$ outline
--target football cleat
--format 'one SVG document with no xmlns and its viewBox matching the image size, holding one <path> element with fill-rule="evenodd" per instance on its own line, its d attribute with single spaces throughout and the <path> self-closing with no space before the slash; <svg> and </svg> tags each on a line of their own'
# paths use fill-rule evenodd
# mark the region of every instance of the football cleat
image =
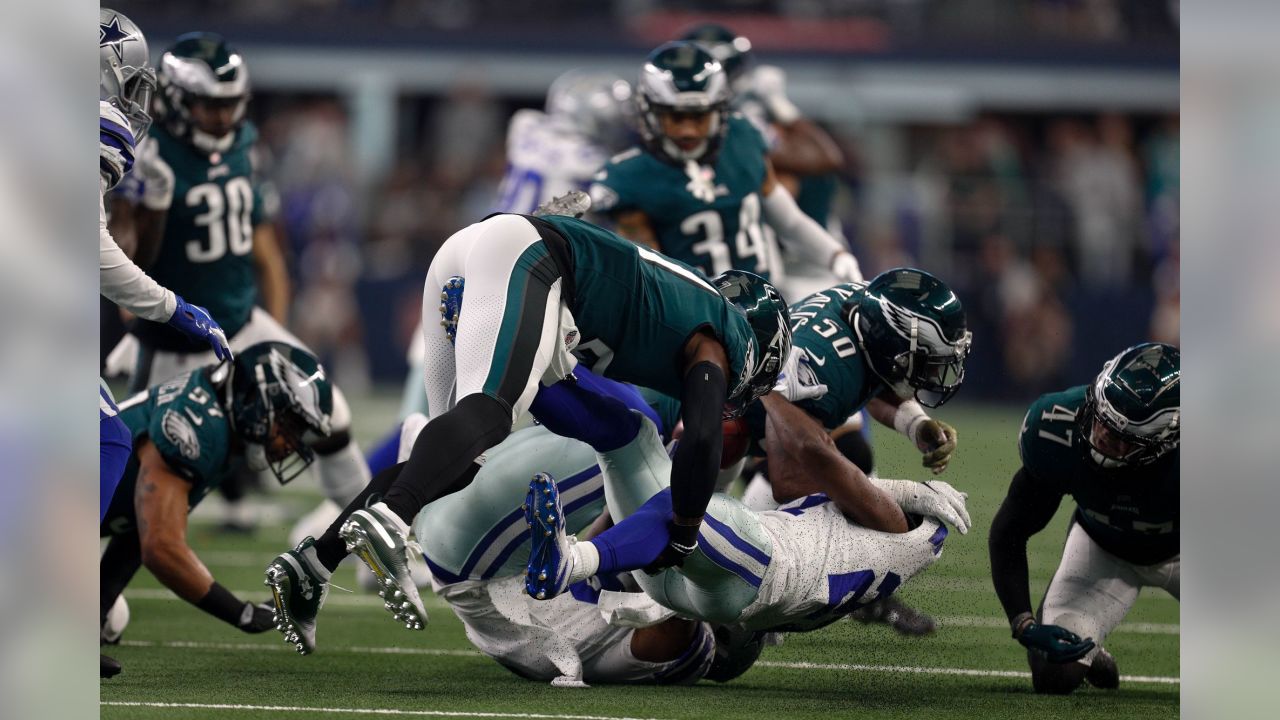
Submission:
<svg viewBox="0 0 1280 720">
<path fill-rule="evenodd" d="M 865 624 L 882 623 L 889 625 L 899 634 L 907 636 L 922 636 L 931 634 L 937 629 L 936 621 L 931 617 L 903 603 L 895 597 L 891 596 L 873 602 L 851 613 L 851 617 Z"/>
<path fill-rule="evenodd" d="M 538 473 L 532 478 L 523 508 L 532 537 L 532 545 L 525 578 L 526 592 L 535 599 L 544 600 L 558 596 L 568 587 L 574 558 L 572 542 L 565 530 L 565 519 L 558 489 L 553 478 L 545 473 Z"/>
<path fill-rule="evenodd" d="M 1117 663 L 1112 655 L 1100 646 L 1085 674 L 1085 680 L 1095 688 L 1111 690 L 1119 688 L 1120 678 Z"/>
<path fill-rule="evenodd" d="M 358 556 L 374 574 L 379 596 L 384 599 L 384 608 L 409 629 L 422 630 L 428 622 L 427 614 L 409 569 L 408 548 L 414 545 L 407 540 L 408 528 L 381 502 L 352 514 L 339 530 L 339 535 L 345 541 L 347 551 Z"/>
<path fill-rule="evenodd" d="M 303 656 L 315 651 L 316 618 L 328 594 L 329 584 L 304 555 L 305 551 L 314 545 L 314 539 L 308 536 L 294 549 L 277 556 L 266 568 L 264 584 L 271 588 L 275 627 L 292 646 Z"/>
<path fill-rule="evenodd" d="M 114 659 L 108 656 L 100 654 L 100 678 L 105 679 L 113 677 L 121 672 L 122 668 L 121 664 Z"/>
</svg>

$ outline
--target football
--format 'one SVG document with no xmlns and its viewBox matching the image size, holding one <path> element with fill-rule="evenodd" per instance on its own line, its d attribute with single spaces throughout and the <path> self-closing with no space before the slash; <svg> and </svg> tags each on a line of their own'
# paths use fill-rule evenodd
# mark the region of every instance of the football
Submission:
<svg viewBox="0 0 1280 720">
<path fill-rule="evenodd" d="M 745 420 L 740 417 L 723 421 L 722 427 L 723 439 L 720 467 L 724 469 L 731 467 L 740 460 L 747 452 L 751 439 Z"/>
</svg>

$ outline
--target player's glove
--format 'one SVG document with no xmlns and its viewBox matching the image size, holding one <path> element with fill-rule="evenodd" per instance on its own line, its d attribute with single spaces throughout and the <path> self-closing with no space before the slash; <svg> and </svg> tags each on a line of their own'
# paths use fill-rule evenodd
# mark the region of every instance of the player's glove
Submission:
<svg viewBox="0 0 1280 720">
<path fill-rule="evenodd" d="M 1043 656 L 1048 662 L 1060 664 L 1078 660 L 1089 652 L 1096 645 L 1091 638 L 1080 639 L 1078 635 L 1060 626 L 1038 623 L 1028 615 L 1015 624 L 1014 636 L 1024 647 Z"/>
<path fill-rule="evenodd" d="M 922 459 L 923 466 L 929 468 L 935 475 L 944 471 L 951 460 L 957 446 L 957 432 L 955 428 L 944 422 L 930 418 L 918 424 L 915 430 L 915 444 L 925 453 Z"/>
<path fill-rule="evenodd" d="M 966 506 L 967 494 L 960 492 L 944 481 L 931 481 L 922 483 L 908 480 L 893 480 L 874 477 L 871 482 L 889 494 L 896 504 L 908 513 L 936 517 L 956 528 L 962 534 L 966 534 L 972 522 Z"/>
<path fill-rule="evenodd" d="M 276 625 L 274 617 L 274 611 L 272 602 L 268 601 L 256 604 L 246 603 L 242 612 L 241 618 L 237 626 L 241 630 L 246 633 L 255 634 L 275 629 Z"/>
<path fill-rule="evenodd" d="M 668 525 L 670 536 L 667 545 L 653 562 L 643 569 L 647 574 L 654 575 L 666 568 L 682 566 L 684 560 L 696 550 L 698 545 L 697 536 L 700 525 L 681 525 L 669 520 Z"/>
<path fill-rule="evenodd" d="M 842 251 L 835 254 L 831 264 L 831 271 L 838 281 L 843 283 L 852 282 L 859 282 L 864 279 L 857 259 L 850 253 L 846 251 Z"/>
<path fill-rule="evenodd" d="M 129 122 L 121 111 L 106 101 L 100 101 L 100 174 L 108 189 L 114 187 L 130 170 L 134 163 L 136 140 Z"/>
<path fill-rule="evenodd" d="M 146 138 L 138 145 L 135 162 L 135 174 L 141 182 L 141 204 L 148 209 L 156 211 L 167 211 L 171 205 L 176 181 L 173 169 L 160 157 L 158 142 L 153 138 Z"/>
<path fill-rule="evenodd" d="M 772 390 L 792 402 L 822 398 L 828 391 L 827 385 L 820 383 L 811 365 L 807 352 L 801 348 L 792 346 Z"/>
<path fill-rule="evenodd" d="M 232 359 L 232 355 L 225 332 L 203 307 L 187 303 L 182 297 L 176 296 L 177 304 L 173 315 L 167 324 L 192 338 L 205 341 L 211 345 L 216 356 L 221 361 L 228 361 Z"/>
</svg>

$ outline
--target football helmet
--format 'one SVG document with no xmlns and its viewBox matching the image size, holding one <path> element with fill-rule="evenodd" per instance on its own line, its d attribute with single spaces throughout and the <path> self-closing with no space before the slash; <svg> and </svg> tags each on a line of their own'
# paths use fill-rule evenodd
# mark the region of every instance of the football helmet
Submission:
<svg viewBox="0 0 1280 720">
<path fill-rule="evenodd" d="M 275 341 L 255 344 L 238 354 L 230 367 L 230 378 L 221 379 L 230 396 L 229 416 L 233 430 L 247 444 L 246 459 L 250 469 L 271 471 L 281 484 L 289 482 L 309 466 L 316 457 L 306 442 L 330 435 L 333 406 L 332 386 L 317 358 L 305 350 Z"/>
<path fill-rule="evenodd" d="M 549 87 L 546 102 L 547 114 L 562 120 L 597 145 L 608 150 L 619 150 L 628 142 L 634 113 L 631 85 L 620 77 L 611 73 L 575 69 L 560 75 Z"/>
<path fill-rule="evenodd" d="M 149 111 L 153 94 L 156 88 L 156 72 L 150 67 L 148 43 L 138 26 L 121 13 L 107 8 L 100 8 L 100 99 L 111 103 L 127 118 L 135 138 L 139 141 L 144 137 L 151 121 Z"/>
<path fill-rule="evenodd" d="M 725 420 L 740 416 L 751 402 L 769 392 L 775 385 L 784 361 L 791 350 L 792 336 L 788 307 L 777 289 L 761 277 L 746 271 L 729 270 L 712 279 L 712 284 L 732 305 L 745 315 L 752 329 L 756 344 L 748 348 L 742 373 L 736 386 L 730 389 L 725 409 Z"/>
<path fill-rule="evenodd" d="M 970 351 L 972 334 L 967 330 L 965 315 L 959 299 L 949 287 L 930 274 L 916 269 L 898 268 L 884 272 L 872 280 L 861 293 L 846 304 L 846 320 L 855 333 L 872 371 L 901 398 L 914 398 L 926 407 L 938 407 L 952 397 L 964 380 L 964 363 Z"/>
<path fill-rule="evenodd" d="M 676 41 L 662 45 L 649 54 L 642 68 L 636 90 L 636 102 L 640 117 L 639 129 L 648 149 L 659 158 L 680 166 L 691 160 L 706 163 L 713 161 L 727 128 L 728 105 L 731 95 L 727 76 L 722 65 L 701 45 L 687 41 Z M 665 133 L 661 116 L 672 113 L 685 114 L 712 114 L 707 135 L 695 146 L 685 149 Z"/>
<path fill-rule="evenodd" d="M 1080 427 L 1091 458 L 1104 468 L 1148 464 L 1180 445 L 1180 353 L 1177 347 L 1161 343 L 1144 343 L 1130 347 L 1108 361 L 1086 392 L 1086 399 L 1080 414 Z"/>
<path fill-rule="evenodd" d="M 727 27 L 714 23 L 701 23 L 690 28 L 681 35 L 680 39 L 698 43 L 707 49 L 724 68 L 731 85 L 735 85 L 754 61 L 751 44 L 748 38 L 736 34 Z"/>
<path fill-rule="evenodd" d="M 171 134 L 206 152 L 225 152 L 234 140 L 236 130 L 243 124 L 250 93 L 248 71 L 242 56 L 228 45 L 220 35 L 207 32 L 195 32 L 182 35 L 161 57 L 157 79 L 159 87 L 155 102 L 155 115 Z M 202 129 L 193 114 L 193 106 L 198 103 L 230 111 L 227 124 L 215 129 Z"/>
</svg>

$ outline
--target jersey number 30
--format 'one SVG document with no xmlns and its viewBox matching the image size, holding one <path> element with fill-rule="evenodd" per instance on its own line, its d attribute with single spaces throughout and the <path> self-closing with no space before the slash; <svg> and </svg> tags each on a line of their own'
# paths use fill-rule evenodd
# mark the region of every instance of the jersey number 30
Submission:
<svg viewBox="0 0 1280 720">
<path fill-rule="evenodd" d="M 187 241 L 186 248 L 188 259 L 195 263 L 209 263 L 219 260 L 229 251 L 234 255 L 246 255 L 252 251 L 253 239 L 252 215 L 254 200 L 251 184 L 247 177 L 237 176 L 228 180 L 224 186 L 214 183 L 206 183 L 194 186 L 187 192 L 185 200 L 188 207 L 207 206 L 207 211 L 195 217 L 194 222 L 197 228 L 204 231 L 206 239 L 197 238 Z"/>
</svg>

